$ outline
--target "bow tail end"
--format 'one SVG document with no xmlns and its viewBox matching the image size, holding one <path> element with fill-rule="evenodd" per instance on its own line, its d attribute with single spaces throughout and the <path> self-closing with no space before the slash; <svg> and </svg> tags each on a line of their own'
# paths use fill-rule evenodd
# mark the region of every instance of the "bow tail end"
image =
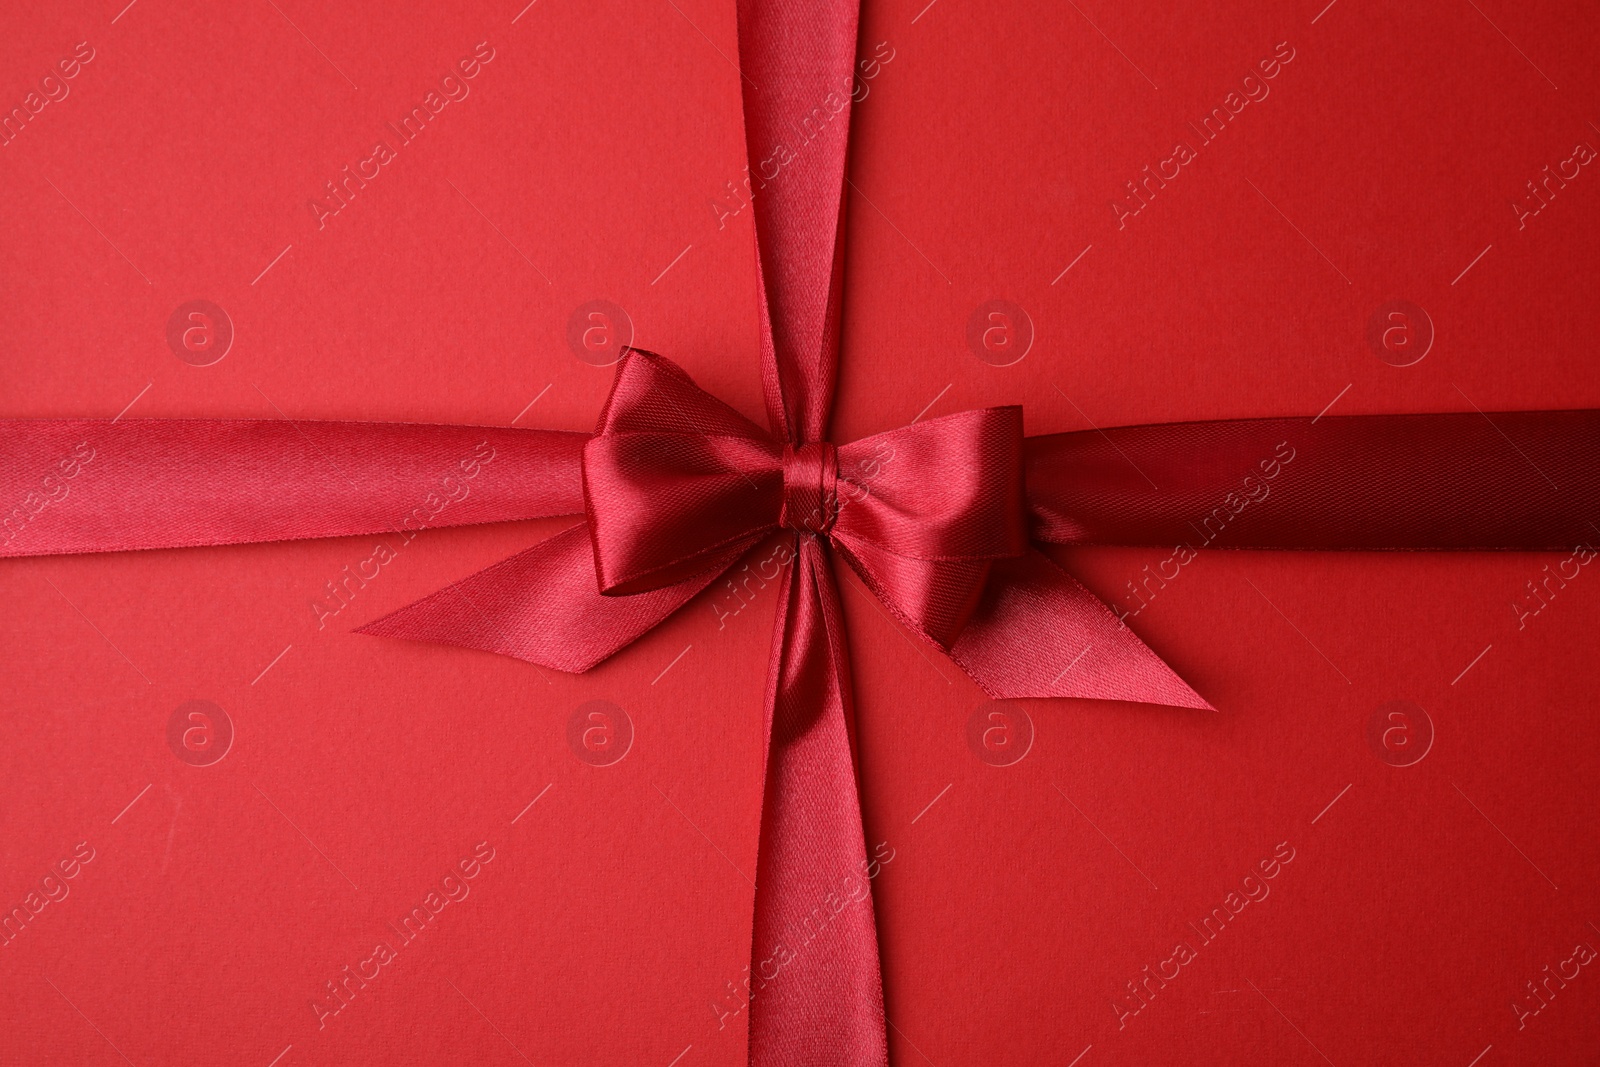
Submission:
<svg viewBox="0 0 1600 1067">
<path fill-rule="evenodd" d="M 604 596 L 598 592 L 592 542 L 586 525 L 581 524 L 359 628 L 355 633 L 461 646 L 492 652 L 570 673 L 584 672 L 642 636 L 706 587 L 733 559 L 722 560 L 704 575 L 664 589 L 627 596 Z"/>
<path fill-rule="evenodd" d="M 795 1064 L 827 1064 L 831 1067 L 888 1067 L 888 1058 L 879 951 L 871 881 L 895 855 L 885 842 L 867 853 L 854 751 L 850 671 L 843 614 L 827 556 L 815 538 L 801 537 L 797 559 L 783 577 L 766 698 L 769 740 L 753 909 L 749 1031 L 750 1067 L 791 1067 Z"/>
<path fill-rule="evenodd" d="M 994 698 L 1061 697 L 1139 702 L 1205 710 L 1215 710 L 1129 629 L 1103 602 L 1038 550 L 1032 549 L 1022 556 L 995 561 L 982 601 L 947 653 Z"/>
</svg>

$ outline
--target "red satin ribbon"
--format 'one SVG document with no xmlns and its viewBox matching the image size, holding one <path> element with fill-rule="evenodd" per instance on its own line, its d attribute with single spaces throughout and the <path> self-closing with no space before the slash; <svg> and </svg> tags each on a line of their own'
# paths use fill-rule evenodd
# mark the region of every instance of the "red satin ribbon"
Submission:
<svg viewBox="0 0 1600 1067">
<path fill-rule="evenodd" d="M 1081 697 L 1209 707 L 1097 599 L 1028 542 L 1299 548 L 1565 548 L 1600 537 L 1592 503 L 1600 497 L 1600 411 L 1267 419 L 1173 424 L 1024 438 L 1017 407 L 953 414 L 837 447 L 825 440 L 837 365 L 844 183 L 856 1 L 739 0 L 747 141 L 753 166 L 833 92 L 840 105 L 787 170 L 755 197 L 768 432 L 702 391 L 667 359 L 636 351 L 624 357 L 595 434 L 434 425 L 220 420 L 0 421 L 0 557 L 328 537 L 576 514 L 586 521 L 363 628 L 361 632 L 463 645 L 574 672 L 588 669 L 651 629 L 777 529 L 794 538 L 780 593 L 766 703 L 769 741 L 753 926 L 750 1038 L 751 1064 L 886 1065 L 885 1025 L 872 898 L 837 903 L 867 862 L 860 814 L 845 629 L 829 555 L 840 556 L 903 624 L 948 655 L 993 697 Z"/>
<path fill-rule="evenodd" d="M 1600 412 L 1588 410 L 1242 420 L 1117 428 L 1023 439 L 1018 408 L 963 412 L 840 446 L 784 444 L 704 392 L 664 358 L 632 351 L 623 360 L 596 434 L 439 425 L 222 420 L 0 421 L 0 557 L 110 551 L 352 535 L 564 515 L 586 515 L 586 522 L 369 625 L 363 631 L 481 648 L 572 672 L 589 668 L 655 626 L 776 529 L 792 531 L 795 550 L 782 586 L 766 705 L 771 731 L 756 903 L 750 1055 L 758 1063 L 884 1063 L 883 1016 L 870 897 L 829 916 L 842 887 L 865 860 L 851 742 L 848 660 L 828 547 L 846 561 L 904 624 L 950 655 L 994 697 L 1077 696 L 1205 707 L 1109 610 L 1027 542 L 1081 543 L 1327 549 L 1566 548 L 1600 539 Z"/>
</svg>

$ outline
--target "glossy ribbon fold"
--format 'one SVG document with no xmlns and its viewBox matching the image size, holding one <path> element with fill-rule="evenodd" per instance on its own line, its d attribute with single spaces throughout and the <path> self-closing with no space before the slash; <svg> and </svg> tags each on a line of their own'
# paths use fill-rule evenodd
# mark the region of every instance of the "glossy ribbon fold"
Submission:
<svg viewBox="0 0 1600 1067">
<path fill-rule="evenodd" d="M 565 515 L 583 522 L 361 629 L 365 632 L 480 648 L 568 671 L 584 671 L 643 635 L 778 530 L 796 538 L 780 592 L 767 701 L 768 755 L 752 960 L 751 1062 L 882 1064 L 886 1057 L 871 898 L 844 910 L 803 955 L 794 952 L 817 907 L 866 856 L 858 806 L 844 625 L 827 549 L 844 559 L 899 621 L 957 662 L 992 696 L 1066 696 L 1207 706 L 1100 602 L 1030 543 L 1323 549 L 1566 549 L 1600 540 L 1600 412 L 1590 410 L 1262 419 L 1151 425 L 1024 438 L 1017 407 L 961 412 L 845 444 L 785 444 L 699 388 L 662 356 L 628 351 L 595 434 L 445 425 L 227 420 L 0 420 L 0 500 L 16 502 L 0 519 L 0 556 L 119 551 L 379 533 Z M 762 965 L 786 960 L 769 982 Z"/>
<path fill-rule="evenodd" d="M 832 908 L 836 887 L 867 864 L 853 738 L 848 646 L 830 555 L 843 559 L 898 621 L 956 662 L 992 697 L 1075 697 L 1209 707 L 1108 608 L 1030 542 L 1292 548 L 1567 548 L 1600 536 L 1600 412 L 1582 411 L 1242 420 L 1122 428 L 1025 439 L 1018 407 L 963 412 L 836 446 L 826 438 L 839 358 L 845 179 L 858 0 L 737 0 L 746 142 L 752 163 L 808 122 L 806 151 L 753 199 L 764 392 L 770 433 L 706 393 L 663 357 L 628 351 L 594 434 L 437 425 L 227 420 L 0 421 L 0 556 L 115 551 L 353 535 L 555 516 L 582 516 L 566 531 L 361 628 L 366 633 L 469 646 L 568 671 L 585 671 L 643 635 L 709 585 L 756 543 L 781 531 L 793 541 L 781 584 L 766 698 L 767 757 L 753 919 L 749 1045 L 751 1064 L 884 1067 L 888 1049 L 872 896 Z"/>
</svg>

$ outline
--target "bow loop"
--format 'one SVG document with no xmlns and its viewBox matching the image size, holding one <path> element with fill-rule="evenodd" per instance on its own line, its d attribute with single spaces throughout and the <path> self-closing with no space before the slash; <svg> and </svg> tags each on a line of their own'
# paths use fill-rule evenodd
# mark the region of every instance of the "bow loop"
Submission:
<svg viewBox="0 0 1600 1067">
<path fill-rule="evenodd" d="M 596 432 L 584 447 L 584 498 L 600 591 L 607 595 L 627 595 L 660 589 L 727 565 L 729 555 L 747 548 L 776 525 L 784 500 L 783 452 L 755 424 L 700 388 L 669 359 L 631 348 L 622 359 Z"/>
<path fill-rule="evenodd" d="M 669 359 L 630 349 L 620 365 L 596 434 L 583 450 L 584 489 L 599 589 L 611 596 L 658 590 L 726 566 L 729 559 L 777 527 L 827 537 L 896 616 L 946 649 L 955 641 L 980 600 L 993 560 L 1019 556 L 1027 549 L 1021 409 L 1013 406 L 963 412 L 881 434 L 838 448 L 826 442 L 783 445 L 699 387 Z"/>
<path fill-rule="evenodd" d="M 867 438 L 840 448 L 840 512 L 831 537 L 837 550 L 899 619 L 946 649 L 957 638 L 978 604 L 989 576 L 991 560 L 1021 555 L 1027 548 L 1023 483 L 1023 439 L 1020 407 L 998 407 L 959 413 Z"/>
<path fill-rule="evenodd" d="M 596 436 L 636 432 L 679 433 L 736 437 L 765 441 L 770 437 L 762 428 L 703 389 L 679 365 L 655 353 L 629 347 L 618 364 L 611 391 L 599 417 Z"/>
<path fill-rule="evenodd" d="M 961 412 L 862 439 L 839 449 L 841 509 L 835 536 L 874 543 L 898 555 L 920 560 L 983 560 L 1021 555 L 1028 547 L 1023 472 L 1023 428 L 1021 407 L 1007 406 Z"/>
</svg>

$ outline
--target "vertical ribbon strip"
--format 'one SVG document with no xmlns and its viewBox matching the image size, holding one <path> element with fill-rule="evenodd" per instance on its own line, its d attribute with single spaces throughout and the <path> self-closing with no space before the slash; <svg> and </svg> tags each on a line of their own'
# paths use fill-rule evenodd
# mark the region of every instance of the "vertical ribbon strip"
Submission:
<svg viewBox="0 0 1600 1067">
<path fill-rule="evenodd" d="M 585 671 L 655 627 L 776 528 L 794 545 L 781 586 L 765 705 L 768 740 L 753 922 L 749 1059 L 754 1066 L 887 1067 L 886 1019 L 860 803 L 846 636 L 832 560 L 843 559 L 901 623 L 957 662 L 992 697 L 1071 697 L 1209 706 L 1104 605 L 1028 542 L 1320 549 L 1572 548 L 1593 556 L 1600 533 L 1600 411 L 1479 412 L 1183 423 L 1023 438 L 1019 409 L 995 408 L 943 417 L 836 447 L 825 440 L 838 370 L 844 198 L 858 0 L 738 0 L 738 27 L 760 303 L 762 375 L 770 434 L 701 390 L 666 359 L 635 351 L 625 356 L 595 434 L 438 425 L 230 420 L 0 420 L 0 526 L 0 557 L 231 544 L 390 531 L 406 538 L 430 527 L 573 515 L 581 524 L 361 628 L 361 632 L 479 648 L 567 671 Z M 886 455 L 898 457 L 865 488 L 857 476 Z"/>
<path fill-rule="evenodd" d="M 887 1056 L 876 926 L 870 893 L 835 912 L 839 889 L 865 868 L 845 633 L 829 552 L 806 516 L 785 514 L 784 524 L 795 530 L 798 546 L 782 585 L 766 703 L 768 747 L 754 909 L 749 1051 L 752 1067 L 810 1064 L 882 1067 Z M 739 0 L 738 32 L 761 291 L 763 382 L 773 432 L 797 449 L 821 441 L 826 433 L 838 363 L 843 239 L 843 197 L 858 12 L 856 0 Z M 767 169 L 778 145 L 787 144 L 793 157 L 769 182 Z M 798 495 L 814 494 L 810 485 L 791 488 Z M 785 479 L 800 473 L 791 462 Z"/>
</svg>

